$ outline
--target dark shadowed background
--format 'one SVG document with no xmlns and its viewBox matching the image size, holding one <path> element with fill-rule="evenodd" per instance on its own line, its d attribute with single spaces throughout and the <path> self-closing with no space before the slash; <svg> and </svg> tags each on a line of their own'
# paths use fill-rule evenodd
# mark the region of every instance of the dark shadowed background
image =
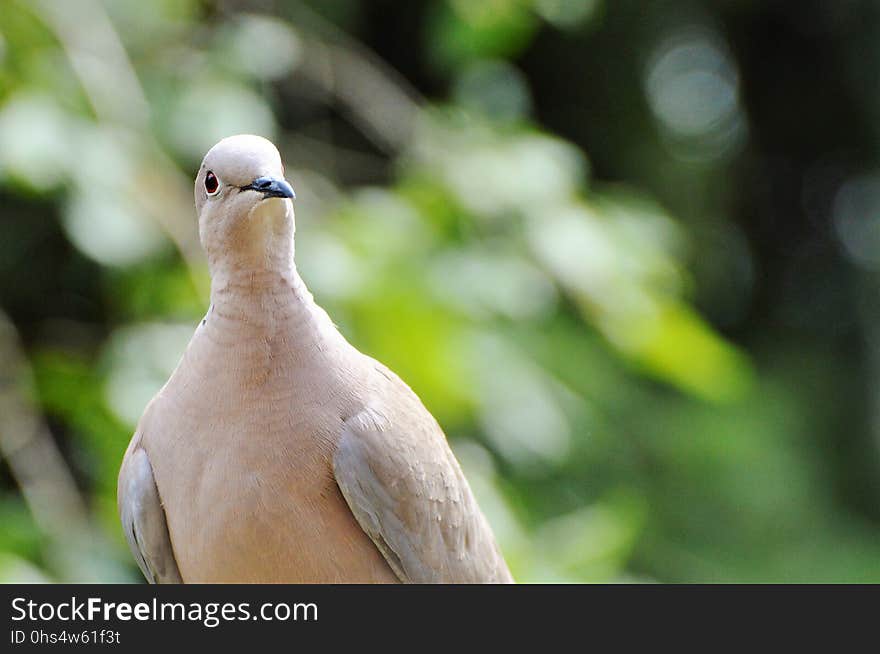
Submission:
<svg viewBox="0 0 880 654">
<path fill-rule="evenodd" d="M 351 342 L 399 372 L 443 425 L 519 581 L 880 581 L 880 327 L 880 4 L 867 1 L 444 0 L 267 2 L 139 0 L 0 0 L 0 581 L 111 581 L 140 579 L 120 532 L 115 505 L 116 476 L 123 451 L 145 404 L 167 378 L 207 306 L 208 278 L 196 231 L 191 180 L 205 150 L 223 135 L 260 133 L 278 143 L 297 194 L 297 262 L 305 281 Z"/>
</svg>

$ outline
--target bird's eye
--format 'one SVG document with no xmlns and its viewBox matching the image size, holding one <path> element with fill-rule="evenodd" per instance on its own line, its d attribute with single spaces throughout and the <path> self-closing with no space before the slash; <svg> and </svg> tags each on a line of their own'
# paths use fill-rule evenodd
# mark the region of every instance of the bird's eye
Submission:
<svg viewBox="0 0 880 654">
<path fill-rule="evenodd" d="M 208 171 L 205 177 L 205 188 L 208 195 L 214 195 L 218 192 L 219 188 L 219 181 L 212 171 Z"/>
</svg>

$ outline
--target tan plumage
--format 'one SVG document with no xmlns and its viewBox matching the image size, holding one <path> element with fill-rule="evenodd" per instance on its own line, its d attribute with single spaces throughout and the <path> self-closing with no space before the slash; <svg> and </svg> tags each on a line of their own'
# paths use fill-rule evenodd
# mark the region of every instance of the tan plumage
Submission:
<svg viewBox="0 0 880 654">
<path fill-rule="evenodd" d="M 440 427 L 411 390 L 392 372 L 352 347 L 313 300 L 293 265 L 293 210 L 277 150 L 265 138 L 238 136 L 222 140 L 207 154 L 196 179 L 195 191 L 201 239 L 207 253 L 212 276 L 211 308 L 194 335 L 175 372 L 147 408 L 132 439 L 120 471 L 118 497 L 123 527 L 137 562 L 150 582 L 510 582 L 511 576 Z M 208 170 L 220 180 L 216 196 L 205 192 Z"/>
</svg>

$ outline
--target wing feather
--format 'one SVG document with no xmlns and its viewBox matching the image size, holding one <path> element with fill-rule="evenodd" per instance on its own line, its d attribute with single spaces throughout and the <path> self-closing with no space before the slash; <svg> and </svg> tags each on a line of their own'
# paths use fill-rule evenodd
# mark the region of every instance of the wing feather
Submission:
<svg viewBox="0 0 880 654">
<path fill-rule="evenodd" d="M 142 448 L 135 446 L 126 457 L 120 470 L 118 490 L 118 502 L 121 519 L 126 538 L 139 567 L 149 583 L 183 583 L 174 554 L 164 511 L 147 454 Z"/>
<path fill-rule="evenodd" d="M 400 382 L 405 391 L 402 399 L 389 408 L 367 408 L 345 422 L 334 460 L 334 475 L 343 495 L 361 527 L 371 538 L 401 581 L 415 583 L 510 583 L 512 579 L 489 526 L 477 503 L 440 427 L 411 391 Z"/>
</svg>

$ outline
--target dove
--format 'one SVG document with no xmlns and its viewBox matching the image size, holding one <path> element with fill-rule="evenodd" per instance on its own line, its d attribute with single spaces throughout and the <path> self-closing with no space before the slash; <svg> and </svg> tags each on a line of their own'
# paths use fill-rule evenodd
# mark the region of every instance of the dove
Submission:
<svg viewBox="0 0 880 654">
<path fill-rule="evenodd" d="M 211 276 L 210 305 L 170 378 L 146 407 L 125 454 L 118 477 L 118 507 L 125 537 L 144 576 L 151 583 L 508 583 L 514 579 L 440 426 L 413 391 L 392 371 L 352 346 L 315 302 L 294 265 L 294 190 L 286 180 L 279 152 L 270 141 L 252 134 L 221 139 L 206 155 L 194 181 L 199 233 Z"/>
</svg>

